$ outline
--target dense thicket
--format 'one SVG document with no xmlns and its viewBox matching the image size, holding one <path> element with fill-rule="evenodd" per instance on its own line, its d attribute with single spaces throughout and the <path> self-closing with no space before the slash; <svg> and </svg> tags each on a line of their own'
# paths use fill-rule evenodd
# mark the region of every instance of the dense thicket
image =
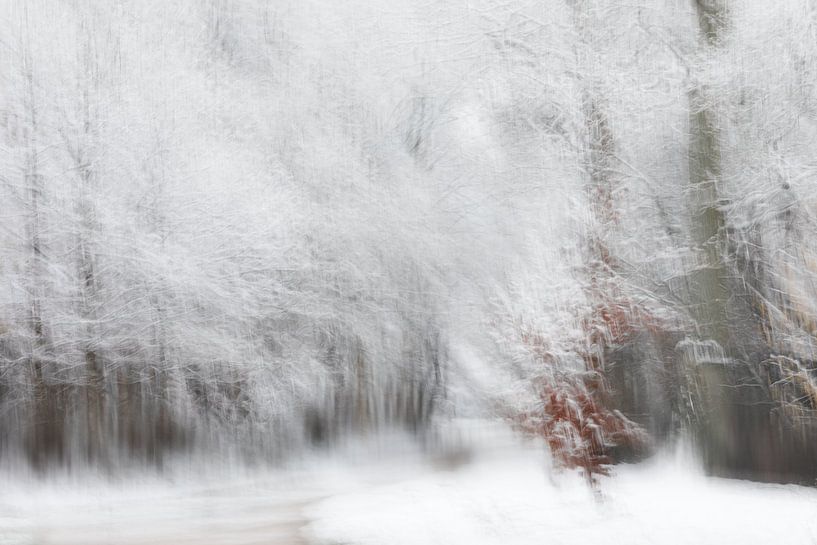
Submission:
<svg viewBox="0 0 817 545">
<path fill-rule="evenodd" d="M 785 479 L 817 476 L 817 386 L 812 348 L 817 330 L 815 219 L 816 14 L 805 0 L 772 5 L 748 0 L 638 2 L 555 0 L 540 2 L 370 2 L 181 0 L 161 2 L 19 0 L 0 5 L 0 447 L 3 457 L 23 456 L 37 465 L 137 458 L 158 461 L 171 450 L 233 450 L 270 456 L 309 442 L 331 442 L 345 434 L 401 425 L 422 434 L 434 416 L 490 411 L 535 422 L 564 460 L 600 460 L 690 431 L 713 471 Z M 568 411 L 576 399 L 593 410 Z"/>
</svg>

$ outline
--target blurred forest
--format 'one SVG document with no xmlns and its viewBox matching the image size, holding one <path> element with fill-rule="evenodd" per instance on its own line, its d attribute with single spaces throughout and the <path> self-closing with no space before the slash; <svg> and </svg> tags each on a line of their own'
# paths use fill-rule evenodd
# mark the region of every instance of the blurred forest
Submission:
<svg viewBox="0 0 817 545">
<path fill-rule="evenodd" d="M 312 445 L 333 445 L 346 436 L 402 427 L 433 446 L 437 423 L 455 417 L 497 415 L 546 440 L 557 463 L 595 473 L 614 461 L 637 459 L 666 443 L 691 439 L 711 473 L 773 481 L 815 482 L 817 478 L 817 247 L 817 9 L 810 1 L 762 2 L 751 0 L 513 0 L 423 1 L 223 0 L 11 0 L 0 5 L 0 458 L 45 467 L 161 465 L 168 455 L 225 455 L 276 461 Z"/>
</svg>

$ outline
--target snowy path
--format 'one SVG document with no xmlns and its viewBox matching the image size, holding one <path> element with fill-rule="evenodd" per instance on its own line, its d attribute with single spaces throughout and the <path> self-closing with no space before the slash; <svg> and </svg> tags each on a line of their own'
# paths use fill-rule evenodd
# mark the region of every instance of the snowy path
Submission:
<svg viewBox="0 0 817 545">
<path fill-rule="evenodd" d="M 410 459 L 374 464 L 327 463 L 299 473 L 252 475 L 231 478 L 228 485 L 191 486 L 162 482 L 88 483 L 66 485 L 5 482 L 0 494 L 0 544 L 31 545 L 338 545 L 571 545 L 594 543 L 637 545 L 769 545 L 817 545 L 817 489 L 705 478 L 689 466 L 670 460 L 619 468 L 615 477 L 602 479 L 602 499 L 592 493 L 576 475 L 563 475 L 551 481 L 543 470 L 541 451 L 500 449 L 480 455 L 470 464 L 448 471 Z"/>
<path fill-rule="evenodd" d="M 309 545 L 304 528 L 310 522 L 305 513 L 312 505 L 326 498 L 379 486 L 404 476 L 421 474 L 429 469 L 412 455 L 408 458 L 376 463 L 318 458 L 290 471 L 237 470 L 229 475 L 182 470 L 173 479 L 132 475 L 114 483 L 100 478 L 79 479 L 75 477 L 40 480 L 27 476 L 0 474 L 0 545 Z"/>
<path fill-rule="evenodd" d="M 247 545 L 251 544 L 282 545 L 306 545 L 299 532 L 306 522 L 302 514 L 303 506 L 319 497 L 311 490 L 284 491 L 271 483 L 244 483 L 239 487 L 172 490 L 152 487 L 135 493 L 104 488 L 97 491 L 53 490 L 48 494 L 36 493 L 23 501 L 5 498 L 0 503 L 0 544 L 63 545 L 138 545 L 156 544 L 179 545 Z"/>
</svg>

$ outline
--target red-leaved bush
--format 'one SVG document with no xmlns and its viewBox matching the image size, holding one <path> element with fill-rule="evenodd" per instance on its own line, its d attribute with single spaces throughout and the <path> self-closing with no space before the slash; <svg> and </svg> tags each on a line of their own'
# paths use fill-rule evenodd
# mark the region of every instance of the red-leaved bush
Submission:
<svg viewBox="0 0 817 545">
<path fill-rule="evenodd" d="M 633 316 L 644 317 L 640 312 L 615 303 L 608 306 L 602 304 L 595 307 L 591 316 L 581 321 L 589 344 L 575 350 L 585 364 L 585 372 L 566 370 L 550 350 L 550 345 L 542 335 L 528 331 L 520 332 L 520 340 L 535 360 L 541 364 L 544 375 L 534 384 L 540 401 L 534 408 L 517 415 L 514 421 L 522 431 L 541 437 L 545 440 L 557 465 L 567 469 L 580 468 L 591 485 L 595 483 L 594 474 L 608 474 L 609 465 L 616 462 L 616 452 L 642 453 L 650 442 L 643 429 L 620 412 L 609 407 L 602 374 L 603 363 L 599 357 L 600 352 L 614 343 L 626 342 L 638 326 L 632 323 Z"/>
<path fill-rule="evenodd" d="M 620 447 L 635 452 L 643 450 L 647 442 L 646 435 L 641 428 L 617 411 L 609 409 L 603 405 L 601 395 L 586 384 L 584 378 L 565 376 L 556 382 L 541 384 L 539 389 L 540 403 L 534 410 L 521 414 L 516 422 L 523 431 L 542 437 L 547 443 L 557 465 L 566 468 L 580 468 L 591 485 L 595 483 L 594 474 L 607 474 L 609 464 L 613 463 L 612 450 Z"/>
</svg>

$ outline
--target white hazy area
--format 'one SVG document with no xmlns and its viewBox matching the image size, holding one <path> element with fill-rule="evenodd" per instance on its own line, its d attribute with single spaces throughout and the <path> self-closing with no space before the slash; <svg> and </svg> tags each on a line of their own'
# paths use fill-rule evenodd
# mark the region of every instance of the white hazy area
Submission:
<svg viewBox="0 0 817 545">
<path fill-rule="evenodd" d="M 459 425 L 460 448 L 471 455 L 430 460 L 419 455 L 406 438 L 395 436 L 374 446 L 360 442 L 331 457 L 316 455 L 286 469 L 211 474 L 189 470 L 161 478 L 82 479 L 53 476 L 34 485 L 30 479 L 5 476 L 0 494 L 0 544 L 268 544 L 453 545 L 622 543 L 632 545 L 694 544 L 745 545 L 780 543 L 803 545 L 817 543 L 817 490 L 801 486 L 765 484 L 705 477 L 686 449 L 668 452 L 642 464 L 617 466 L 593 491 L 577 473 L 552 471 L 545 450 L 533 443 L 521 442 L 501 426 L 484 422 Z"/>
</svg>

